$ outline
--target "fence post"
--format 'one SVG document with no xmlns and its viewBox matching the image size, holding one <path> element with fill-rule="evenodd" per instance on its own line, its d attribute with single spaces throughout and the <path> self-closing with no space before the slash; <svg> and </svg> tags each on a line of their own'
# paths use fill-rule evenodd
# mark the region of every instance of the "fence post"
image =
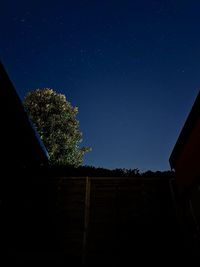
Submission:
<svg viewBox="0 0 200 267">
<path fill-rule="evenodd" d="M 89 220 L 90 202 L 90 197 L 91 179 L 88 177 L 86 177 L 85 197 L 85 204 L 84 221 L 84 225 L 83 242 L 82 259 L 82 264 L 84 264 L 86 263 L 87 245 L 88 232 Z"/>
</svg>

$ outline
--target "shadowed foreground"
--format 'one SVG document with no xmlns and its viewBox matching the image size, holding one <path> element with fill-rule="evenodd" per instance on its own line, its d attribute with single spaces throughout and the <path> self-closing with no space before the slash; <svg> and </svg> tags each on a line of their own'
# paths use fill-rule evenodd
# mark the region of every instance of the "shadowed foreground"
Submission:
<svg viewBox="0 0 200 267">
<path fill-rule="evenodd" d="M 171 193 L 169 179 L 149 178 L 119 178 L 115 177 L 103 178 L 81 178 L 45 176 L 31 176 L 25 173 L 17 180 L 13 176 L 4 181 L 3 187 L 1 206 L 1 233 L 2 239 L 1 260 L 12 263 L 50 262 L 56 264 L 67 264 L 116 265 L 133 264 L 137 261 L 159 262 L 160 258 L 167 260 L 177 259 L 185 260 L 191 257 L 191 251 L 195 252 L 184 238 L 177 221 Z"/>
</svg>

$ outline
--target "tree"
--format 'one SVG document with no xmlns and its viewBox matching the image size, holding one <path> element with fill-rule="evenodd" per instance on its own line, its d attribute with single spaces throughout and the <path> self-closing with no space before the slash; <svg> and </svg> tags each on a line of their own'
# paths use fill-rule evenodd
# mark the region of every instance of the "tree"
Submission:
<svg viewBox="0 0 200 267">
<path fill-rule="evenodd" d="M 83 162 L 83 157 L 86 152 L 90 151 L 90 148 L 84 147 L 80 148 L 79 144 L 82 140 L 82 134 L 79 129 L 79 121 L 75 118 L 78 113 L 78 108 L 72 106 L 70 102 L 67 101 L 65 95 L 57 93 L 53 89 L 45 88 L 31 91 L 27 94 L 24 100 L 24 106 L 30 118 L 34 124 L 44 144 L 48 151 L 50 158 L 50 162 L 53 164 L 80 166 Z"/>
</svg>

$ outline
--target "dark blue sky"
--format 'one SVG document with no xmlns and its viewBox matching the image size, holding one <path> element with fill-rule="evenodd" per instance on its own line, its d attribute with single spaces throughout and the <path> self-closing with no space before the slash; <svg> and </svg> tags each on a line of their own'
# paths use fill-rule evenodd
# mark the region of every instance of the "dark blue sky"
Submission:
<svg viewBox="0 0 200 267">
<path fill-rule="evenodd" d="M 59 0 L 50 1 L 35 0 L 17 1 L 1 0 L 0 17 L 0 56 L 19 94 L 22 99 L 29 90 L 45 87 L 49 87 L 65 94 L 72 104 L 79 107 L 79 118 L 84 140 L 82 144 L 91 146 L 94 150 L 85 156 L 85 164 L 110 168 L 138 168 L 142 170 L 165 170 L 169 169 L 168 159 L 200 87 L 200 1 L 168 0 L 159 1 L 145 0 L 78 0 L 65 1 Z"/>
</svg>

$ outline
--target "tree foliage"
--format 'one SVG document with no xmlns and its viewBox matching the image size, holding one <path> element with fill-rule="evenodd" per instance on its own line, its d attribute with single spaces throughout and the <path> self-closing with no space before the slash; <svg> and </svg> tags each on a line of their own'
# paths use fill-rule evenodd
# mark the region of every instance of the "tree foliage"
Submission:
<svg viewBox="0 0 200 267">
<path fill-rule="evenodd" d="M 39 89 L 29 92 L 26 96 L 24 100 L 24 106 L 30 118 L 34 124 L 44 144 L 48 151 L 50 158 L 51 163 L 56 164 L 63 165 L 67 165 L 80 166 L 83 162 L 83 157 L 86 152 L 91 149 L 84 147 L 80 148 L 79 145 L 82 140 L 82 134 L 79 129 L 79 122 L 76 117 L 78 113 L 78 108 L 72 106 L 70 102 L 67 101 L 65 95 L 57 93 L 53 90 L 48 88 Z"/>
</svg>

